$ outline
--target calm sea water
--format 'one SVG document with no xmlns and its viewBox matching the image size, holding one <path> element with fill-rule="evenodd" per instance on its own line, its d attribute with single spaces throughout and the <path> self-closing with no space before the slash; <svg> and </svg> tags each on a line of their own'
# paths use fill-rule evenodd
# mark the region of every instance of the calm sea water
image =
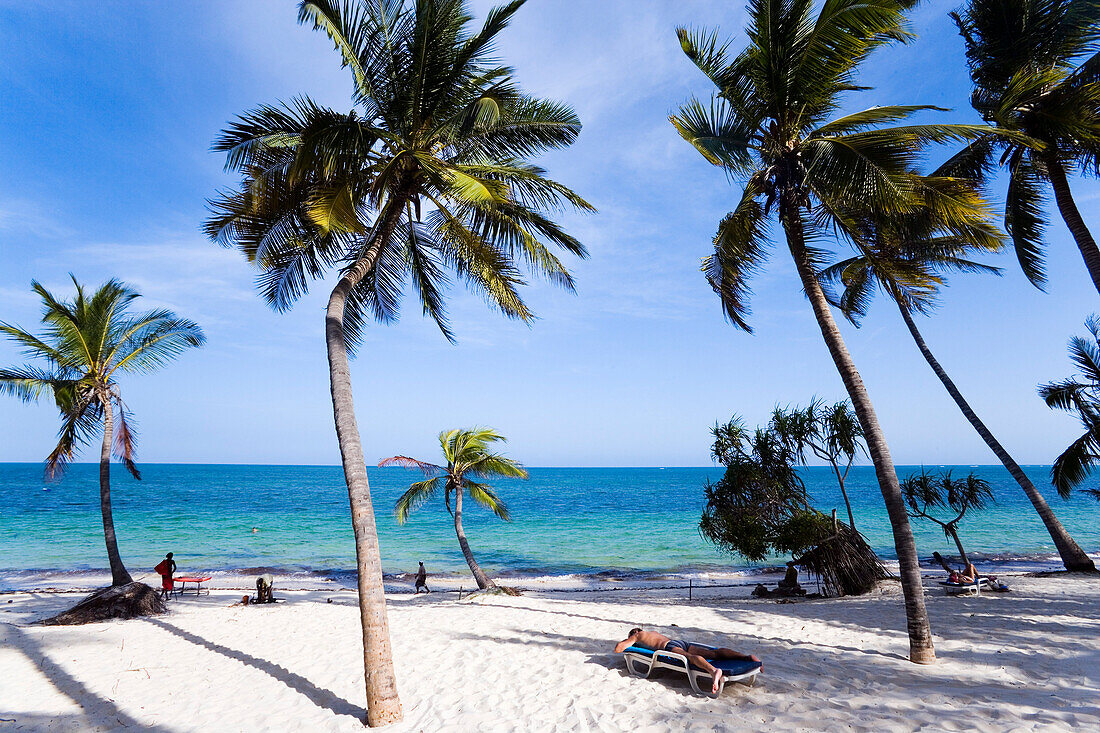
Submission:
<svg viewBox="0 0 1100 733">
<path fill-rule="evenodd" d="M 346 494 L 339 466 L 143 465 L 143 481 L 135 481 L 118 468 L 112 470 L 115 524 L 124 561 L 136 575 L 149 571 L 167 551 L 175 552 L 181 571 L 229 571 L 266 567 L 292 573 L 339 575 L 354 570 L 354 552 Z M 506 575 L 636 574 L 724 572 L 746 565 L 741 559 L 721 554 L 697 534 L 704 482 L 722 475 L 718 468 L 534 468 L 528 481 L 498 481 L 495 486 L 512 511 L 513 521 L 505 523 L 476 505 L 465 512 L 465 525 L 474 553 L 487 568 Z M 98 501 L 97 465 L 75 464 L 59 484 L 44 483 L 41 464 L 0 464 L 0 568 L 10 578 L 31 570 L 91 572 L 106 568 Z M 443 501 L 424 505 L 403 527 L 392 516 L 393 502 L 418 474 L 397 468 L 369 470 L 381 541 L 384 570 L 388 573 L 412 572 L 420 559 L 434 572 L 466 572 Z M 960 531 L 968 550 L 992 563 L 1042 562 L 1054 556 L 1052 541 L 1021 491 L 1002 467 L 952 467 L 957 475 L 973 470 L 993 484 L 997 504 L 964 520 Z M 888 522 L 872 467 L 855 467 L 848 482 L 859 528 L 883 557 L 894 557 Z M 1065 502 L 1049 487 L 1047 466 L 1026 468 L 1075 539 L 1090 553 L 1100 551 L 1100 503 L 1082 495 Z M 817 508 L 846 513 L 830 469 L 809 467 L 802 472 Z M 923 558 L 937 550 L 949 555 L 955 548 L 936 526 L 914 520 L 917 545 Z M 915 467 L 898 467 L 903 478 Z"/>
</svg>

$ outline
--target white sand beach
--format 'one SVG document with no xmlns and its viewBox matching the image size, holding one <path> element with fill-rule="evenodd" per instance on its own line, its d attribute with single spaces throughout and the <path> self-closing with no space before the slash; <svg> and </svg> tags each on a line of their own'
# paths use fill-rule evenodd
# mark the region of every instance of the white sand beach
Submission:
<svg viewBox="0 0 1100 733">
<path fill-rule="evenodd" d="M 947 598 L 929 581 L 927 593 L 940 663 L 927 667 L 908 664 L 899 586 L 891 582 L 866 597 L 792 603 L 748 599 L 743 588 L 713 590 L 689 602 L 680 591 L 547 592 L 459 601 L 454 593 L 389 596 L 393 646 L 406 719 L 392 731 L 973 730 L 1100 730 L 1100 578 L 1019 576 L 1009 578 L 1012 593 Z M 242 593 L 217 589 L 209 595 L 174 600 L 167 616 L 74 627 L 40 627 L 30 623 L 74 603 L 79 594 L 23 592 L 1 595 L 0 731 L 96 731 L 139 728 L 160 731 L 359 731 L 365 703 L 358 617 L 352 591 L 294 591 L 278 593 L 286 602 L 272 606 L 229 607 Z M 725 643 L 761 656 L 765 671 L 753 688 L 732 685 L 719 700 L 696 696 L 682 677 L 670 674 L 649 680 L 630 677 L 611 648 L 635 624 L 707 643 Z"/>
</svg>

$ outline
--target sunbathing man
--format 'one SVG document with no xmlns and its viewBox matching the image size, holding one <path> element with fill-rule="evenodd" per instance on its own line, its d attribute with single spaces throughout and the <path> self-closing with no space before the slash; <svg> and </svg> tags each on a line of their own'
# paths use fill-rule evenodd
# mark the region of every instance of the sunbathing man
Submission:
<svg viewBox="0 0 1100 733">
<path fill-rule="evenodd" d="M 740 660 L 761 662 L 756 656 L 741 653 L 728 648 L 720 648 L 714 649 L 671 638 L 659 633 L 638 628 L 629 631 L 629 636 L 615 646 L 615 653 L 620 653 L 631 646 L 636 646 L 657 651 L 669 651 L 685 655 L 690 663 L 702 669 L 712 676 L 712 693 L 717 693 L 722 672 L 709 663 L 704 655 L 716 660 Z"/>
</svg>

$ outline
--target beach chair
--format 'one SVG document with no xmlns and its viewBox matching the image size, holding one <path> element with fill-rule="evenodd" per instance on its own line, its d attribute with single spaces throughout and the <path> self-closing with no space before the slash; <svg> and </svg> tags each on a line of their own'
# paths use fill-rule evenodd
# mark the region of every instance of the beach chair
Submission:
<svg viewBox="0 0 1100 733">
<path fill-rule="evenodd" d="M 975 582 L 965 583 L 946 581 L 940 581 L 940 584 L 945 587 L 945 592 L 949 595 L 960 595 L 974 593 L 972 594 L 980 595 L 983 589 L 987 591 L 994 589 L 992 580 L 988 577 L 980 576 Z"/>
<path fill-rule="evenodd" d="M 709 691 L 712 681 L 709 673 L 690 664 L 686 656 L 680 653 L 671 651 L 656 651 L 640 647 L 632 646 L 623 651 L 624 660 L 628 670 L 631 675 L 647 678 L 656 670 L 667 669 L 687 674 L 690 685 L 696 693 L 715 698 L 721 694 L 726 684 L 736 682 L 748 686 L 752 686 L 761 669 L 761 663 L 743 660 L 707 660 L 715 667 L 723 671 L 717 694 Z M 696 644 L 708 649 L 715 648 Z M 700 678 L 703 684 L 700 688 Z"/>
</svg>

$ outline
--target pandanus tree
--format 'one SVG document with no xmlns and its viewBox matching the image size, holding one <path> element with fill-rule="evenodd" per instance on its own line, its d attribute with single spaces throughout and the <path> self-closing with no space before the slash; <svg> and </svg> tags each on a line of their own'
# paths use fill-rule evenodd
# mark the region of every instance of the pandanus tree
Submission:
<svg viewBox="0 0 1100 733">
<path fill-rule="evenodd" d="M 794 449 L 777 433 L 769 427 L 750 429 L 735 415 L 728 423 L 715 425 L 713 429 L 712 457 L 726 469 L 723 477 L 716 482 L 709 482 L 704 486 L 705 502 L 699 525 L 703 537 L 725 551 L 740 555 L 750 561 L 760 562 L 771 554 L 800 552 L 815 544 L 823 535 L 824 518 L 810 507 L 805 485 L 796 469 L 798 458 Z"/>
<path fill-rule="evenodd" d="M 846 481 L 856 457 L 865 451 L 862 428 L 856 415 L 847 400 L 830 405 L 821 400 L 814 398 L 805 408 L 793 407 L 775 409 L 769 425 L 794 451 L 800 463 L 805 464 L 808 451 L 821 460 L 827 461 L 832 468 L 846 506 L 850 527 L 855 530 L 855 522 L 850 500 L 846 490 Z"/>
<path fill-rule="evenodd" d="M 1091 338 L 1076 336 L 1069 341 L 1070 358 L 1080 372 L 1079 376 L 1040 386 L 1039 393 L 1049 407 L 1075 413 L 1085 431 L 1055 459 L 1051 473 L 1052 482 L 1063 498 L 1069 498 L 1072 490 L 1086 480 L 1100 459 L 1100 318 L 1094 315 L 1085 321 Z M 1085 492 L 1100 500 L 1100 489 L 1090 488 Z"/>
<path fill-rule="evenodd" d="M 844 289 L 833 301 L 856 326 L 865 315 L 877 290 L 881 290 L 895 303 L 917 347 L 969 423 L 1021 487 L 1045 525 L 1067 570 L 1094 571 L 1093 561 L 1070 536 L 1034 484 L 973 409 L 929 347 L 915 322 L 914 314 L 928 315 L 935 306 L 937 295 L 951 272 L 1000 272 L 971 258 L 1001 250 L 1003 244 L 1001 234 L 993 224 L 988 205 L 968 180 L 955 177 L 960 160 L 953 158 L 934 172 L 927 182 L 958 205 L 953 207 L 937 207 L 934 201 L 919 211 L 901 216 L 877 217 L 867 212 L 852 215 L 852 228 L 863 233 L 857 239 L 858 253 L 823 270 L 820 277 L 828 286 L 838 282 Z"/>
<path fill-rule="evenodd" d="M 507 507 L 490 486 L 482 480 L 498 477 L 527 479 L 528 474 L 521 464 L 492 450 L 493 444 L 507 440 L 491 429 L 476 428 L 471 430 L 451 430 L 440 433 L 438 438 L 446 465 L 436 465 L 405 456 L 396 456 L 382 460 L 378 466 L 400 466 L 422 470 L 427 478 L 411 485 L 395 503 L 394 511 L 398 523 L 404 524 L 411 513 L 442 490 L 445 506 L 452 516 L 456 534 L 462 553 L 480 589 L 497 588 L 496 583 L 487 575 L 476 561 L 468 543 L 463 524 L 463 498 L 467 493 L 473 501 L 489 509 L 501 519 L 507 521 L 510 517 Z"/>
<path fill-rule="evenodd" d="M 119 552 L 112 511 L 110 469 L 112 454 L 120 460 L 136 480 L 142 477 L 134 462 L 136 437 L 129 410 L 122 398 L 118 379 L 122 374 L 149 373 L 169 363 L 186 349 L 201 346 L 206 340 L 198 325 L 161 308 L 135 314 L 131 307 L 141 295 L 117 280 L 110 280 L 89 295 L 74 276 L 75 296 L 70 300 L 58 298 L 37 281 L 31 287 L 43 301 L 42 331 L 37 334 L 0 321 L 0 332 L 16 343 L 36 364 L 0 369 L 0 391 L 30 402 L 46 397 L 51 398 L 62 416 L 57 445 L 46 459 L 45 471 L 48 478 L 58 478 L 80 449 L 101 434 L 99 476 L 102 523 L 113 587 L 133 583 Z"/>
<path fill-rule="evenodd" d="M 1072 234 L 1096 289 L 1100 292 L 1100 251 L 1072 196 L 1068 178 L 1074 170 L 1093 175 L 1100 173 L 1100 3 L 1095 0 L 970 0 L 959 10 L 951 14 L 964 40 L 973 89 L 972 104 L 982 117 L 1000 130 L 1023 133 L 1027 139 L 991 135 L 974 141 L 969 147 L 975 171 L 987 176 L 1001 164 L 1008 172 L 1005 221 L 1024 273 L 1039 288 L 1046 282 L 1042 240 L 1047 221 L 1044 211 L 1045 187 L 1050 186 L 1062 218 Z"/>
<path fill-rule="evenodd" d="M 918 556 L 887 442 L 867 391 L 836 324 L 817 276 L 826 256 L 826 237 L 834 231 L 849 239 L 859 236 L 849 228 L 846 212 L 868 206 L 881 215 L 911 212 L 933 193 L 911 167 L 928 144 L 971 139 L 988 131 L 984 126 L 916 124 L 889 126 L 929 107 L 919 105 L 874 107 L 831 120 L 846 92 L 857 90 L 855 75 L 860 64 L 878 47 L 910 39 L 904 12 L 915 3 L 910 0 L 832 0 L 818 5 L 811 0 L 754 0 L 749 5 L 748 46 L 735 56 L 715 32 L 678 30 L 682 49 L 719 89 L 708 105 L 693 99 L 670 119 L 682 136 L 710 162 L 745 184 L 739 204 L 719 225 L 712 255 L 705 259 L 702 267 L 728 318 L 737 327 L 747 330 L 749 279 L 767 261 L 767 221 L 774 212 L 823 337 L 860 422 L 891 523 L 904 594 L 912 662 L 932 663 L 935 656 L 922 590 Z M 937 206 L 953 206 L 950 200 L 937 196 Z"/>
<path fill-rule="evenodd" d="M 961 479 L 954 479 L 949 470 L 938 474 L 930 474 L 922 469 L 919 473 L 912 474 L 902 481 L 902 490 L 911 516 L 930 521 L 940 526 L 946 537 L 955 543 L 964 568 L 970 563 L 958 533 L 958 526 L 968 511 L 981 509 L 993 501 L 993 495 L 988 482 L 972 473 Z M 937 510 L 948 509 L 955 517 L 949 518 L 936 514 Z"/>
<path fill-rule="evenodd" d="M 327 33 L 352 76 L 354 109 L 345 113 L 326 108 L 303 96 L 290 105 L 260 107 L 229 125 L 214 146 L 226 155 L 227 169 L 241 173 L 240 189 L 222 193 L 212 203 L 206 232 L 222 245 L 235 246 L 261 271 L 258 284 L 269 305 L 280 311 L 290 308 L 315 279 L 337 270 L 324 319 L 333 409 L 355 535 L 369 723 L 372 727 L 399 720 L 402 714 L 392 667 L 378 540 L 361 440 L 354 410 L 349 361 L 371 317 L 384 324 L 395 320 L 406 283 L 411 280 L 423 310 L 453 342 L 444 305 L 450 272 L 508 317 L 530 323 L 534 317 L 518 292 L 524 283 L 520 265 L 571 291 L 573 280 L 552 247 L 583 257 L 586 249 L 551 218 L 564 208 L 592 210 L 584 200 L 528 161 L 544 151 L 570 146 L 579 133 L 580 123 L 570 107 L 526 95 L 514 81 L 511 70 L 493 59 L 495 41 L 524 1 L 518 0 L 491 11 L 480 29 L 470 30 L 471 18 L 462 0 L 320 0 L 299 4 L 299 20 Z"/>
</svg>

